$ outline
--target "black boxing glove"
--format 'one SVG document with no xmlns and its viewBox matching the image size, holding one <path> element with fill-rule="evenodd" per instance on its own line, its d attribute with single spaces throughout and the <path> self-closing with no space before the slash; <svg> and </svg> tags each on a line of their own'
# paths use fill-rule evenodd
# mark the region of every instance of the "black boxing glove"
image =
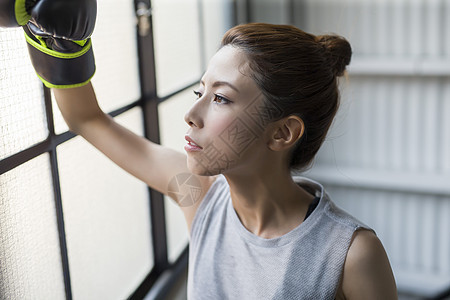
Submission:
<svg viewBox="0 0 450 300">
<path fill-rule="evenodd" d="M 29 12 L 30 8 L 35 5 L 36 0 L 0 0 L 0 27 L 16 27 L 24 25 L 30 20 L 31 16 Z"/>
<path fill-rule="evenodd" d="M 96 0 L 0 0 L 0 25 L 9 27 L 23 25 L 24 30 L 32 63 L 39 77 L 48 88 L 67 88 L 81 86 L 87 84 L 95 73 L 95 62 L 90 38 L 95 25 L 97 9 Z"/>
</svg>

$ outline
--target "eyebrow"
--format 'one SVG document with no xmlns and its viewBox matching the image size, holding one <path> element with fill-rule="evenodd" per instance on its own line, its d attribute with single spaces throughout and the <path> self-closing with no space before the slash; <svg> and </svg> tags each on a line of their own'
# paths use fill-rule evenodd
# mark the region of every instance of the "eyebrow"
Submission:
<svg viewBox="0 0 450 300">
<path fill-rule="evenodd" d="M 239 92 L 239 90 L 232 84 L 226 81 L 217 81 L 212 84 L 212 87 L 216 87 L 225 85 L 228 86 L 237 92 Z M 204 81 L 202 80 L 200 83 L 203 85 L 205 85 Z"/>
</svg>

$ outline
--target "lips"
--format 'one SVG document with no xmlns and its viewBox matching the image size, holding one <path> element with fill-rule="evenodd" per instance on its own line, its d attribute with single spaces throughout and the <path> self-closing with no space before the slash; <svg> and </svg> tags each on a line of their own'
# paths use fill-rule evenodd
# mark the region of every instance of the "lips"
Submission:
<svg viewBox="0 0 450 300">
<path fill-rule="evenodd" d="M 184 147 L 186 151 L 199 151 L 203 149 L 202 147 L 197 144 L 194 140 L 187 135 L 186 134 L 185 139 L 188 143 Z"/>
</svg>

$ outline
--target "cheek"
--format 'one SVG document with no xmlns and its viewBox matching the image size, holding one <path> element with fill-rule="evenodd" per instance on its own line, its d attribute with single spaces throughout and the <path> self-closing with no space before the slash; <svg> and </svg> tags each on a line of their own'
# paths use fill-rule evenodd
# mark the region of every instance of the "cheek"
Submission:
<svg viewBox="0 0 450 300">
<path fill-rule="evenodd" d="M 222 173 L 236 166 L 244 163 L 249 157 L 249 153 L 256 154 L 257 148 L 263 145 L 262 140 L 262 132 L 261 124 L 256 121 L 258 116 L 251 116 L 248 111 L 242 110 L 237 113 L 230 111 L 227 113 L 222 112 L 219 114 L 209 114 L 205 124 L 204 132 L 208 142 L 203 145 L 204 150 L 192 156 L 189 164 L 191 171 L 196 170 L 195 174 L 212 175 Z"/>
<path fill-rule="evenodd" d="M 209 123 L 208 129 L 211 139 L 222 151 L 227 152 L 230 150 L 238 157 L 256 140 L 262 135 L 260 124 L 255 123 L 253 119 L 244 111 L 241 111 L 222 115 L 213 116 Z"/>
<path fill-rule="evenodd" d="M 219 125 L 215 129 L 215 142 L 223 151 L 228 153 L 235 159 L 240 159 L 247 150 L 254 145 L 260 139 L 262 132 L 260 131 L 258 126 L 249 121 L 248 117 L 242 114 L 239 114 L 230 121 L 218 122 Z"/>
<path fill-rule="evenodd" d="M 264 129 L 264 125 L 261 121 L 261 116 L 260 118 L 259 112 L 253 112 L 247 111 L 248 107 L 239 111 L 231 111 L 226 114 L 212 114 L 209 116 L 208 125 L 206 126 L 211 135 L 222 136 L 227 133 L 231 133 L 233 132 L 241 137 L 247 136 L 250 139 L 253 135 L 258 137 L 262 135 Z"/>
<path fill-rule="evenodd" d="M 227 146 L 236 156 L 236 158 L 240 158 L 245 151 L 259 138 L 258 133 L 248 123 L 244 118 L 237 117 L 225 127 L 223 129 L 218 136 L 221 142 Z"/>
<path fill-rule="evenodd" d="M 218 116 L 220 117 L 215 117 L 211 118 L 209 129 L 211 135 L 214 136 L 218 136 L 229 127 L 231 122 L 232 122 L 232 118 L 230 117 L 224 117 Z"/>
</svg>

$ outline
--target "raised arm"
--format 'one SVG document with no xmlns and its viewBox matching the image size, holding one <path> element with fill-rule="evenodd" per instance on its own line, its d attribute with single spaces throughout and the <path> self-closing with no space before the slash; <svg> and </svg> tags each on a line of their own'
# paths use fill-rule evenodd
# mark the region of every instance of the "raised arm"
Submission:
<svg viewBox="0 0 450 300">
<path fill-rule="evenodd" d="M 151 187 L 167 195 L 169 194 L 168 185 L 177 175 L 190 173 L 187 167 L 185 154 L 159 145 L 135 134 L 117 123 L 108 115 L 103 112 L 98 105 L 92 85 L 90 83 L 82 87 L 67 89 L 53 89 L 57 103 L 70 130 L 82 136 L 119 166 L 131 174 L 143 181 Z M 202 199 L 215 178 L 199 176 L 197 178 L 201 188 L 201 193 L 197 199 Z M 187 222 L 189 229 L 196 210 L 200 201 L 197 201 L 193 206 L 181 206 Z M 176 198 L 177 194 L 170 193 L 171 198 Z"/>
<path fill-rule="evenodd" d="M 80 135 L 97 148 L 123 169 L 146 183 L 151 187 L 167 195 L 168 183 L 172 177 L 181 172 L 188 172 L 186 165 L 186 158 L 185 154 L 163 147 L 135 134 L 117 123 L 108 115 L 103 112 L 98 105 L 92 85 L 90 83 L 81 87 L 69 89 L 54 89 L 53 91 L 59 108 L 70 130 Z"/>
<path fill-rule="evenodd" d="M 157 144 L 135 134 L 114 121 L 111 117 L 103 112 L 98 105 L 92 85 L 90 83 L 81 87 L 69 89 L 53 89 L 57 103 L 70 130 L 80 135 L 102 152 L 118 165 L 153 188 L 167 195 L 169 183 L 177 174 L 190 173 L 187 167 L 185 154 Z M 198 176 L 199 181 L 205 181 L 206 187 L 212 178 Z"/>
<path fill-rule="evenodd" d="M 0 26 L 5 27 L 23 26 L 31 60 L 38 76 L 46 86 L 53 89 L 59 107 L 71 130 L 81 135 L 121 167 L 153 188 L 165 194 L 169 194 L 178 202 L 184 193 L 169 193 L 169 184 L 180 174 L 190 175 L 186 162 L 186 155 L 163 147 L 135 134 L 118 124 L 99 108 L 90 80 L 95 72 L 95 63 L 90 38 L 95 25 L 97 8 L 96 0 L 0 0 Z M 201 200 L 215 178 L 197 176 L 194 181 L 199 184 L 195 192 L 196 200 Z M 192 206 L 182 206 L 189 228 L 200 201 L 196 201 Z"/>
</svg>

